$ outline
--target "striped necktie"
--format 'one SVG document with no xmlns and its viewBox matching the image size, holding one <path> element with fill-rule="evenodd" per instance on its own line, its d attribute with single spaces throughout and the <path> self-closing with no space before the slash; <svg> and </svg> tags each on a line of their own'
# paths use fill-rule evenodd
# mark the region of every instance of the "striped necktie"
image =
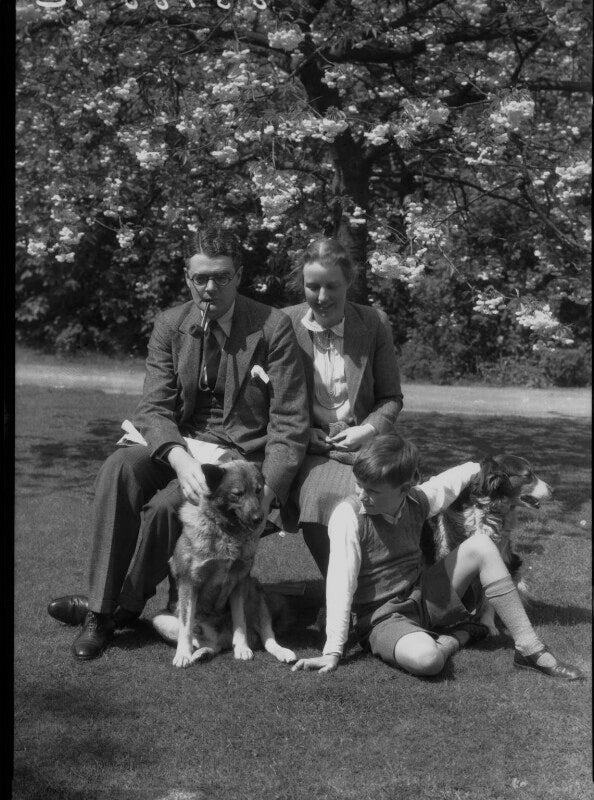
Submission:
<svg viewBox="0 0 594 800">
<path fill-rule="evenodd" d="M 209 322 L 209 323 L 204 335 L 203 346 L 202 361 L 200 375 L 200 388 L 204 390 L 208 389 L 214 391 L 217 379 L 221 355 L 221 350 L 217 339 L 215 333 L 218 324 L 215 319 Z"/>
</svg>

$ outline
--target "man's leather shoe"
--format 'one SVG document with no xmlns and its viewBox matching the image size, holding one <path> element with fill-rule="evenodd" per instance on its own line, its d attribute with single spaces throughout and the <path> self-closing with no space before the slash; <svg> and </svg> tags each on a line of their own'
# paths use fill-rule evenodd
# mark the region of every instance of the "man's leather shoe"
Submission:
<svg viewBox="0 0 594 800">
<path fill-rule="evenodd" d="M 82 625 L 88 612 L 88 600 L 86 596 L 82 595 L 70 595 L 57 598 L 50 602 L 47 609 L 49 615 L 60 622 L 69 625 Z"/>
<path fill-rule="evenodd" d="M 62 623 L 70 625 L 82 625 L 89 610 L 88 605 L 88 598 L 83 595 L 71 595 L 58 598 L 51 601 L 47 608 L 49 615 Z M 124 627 L 137 620 L 140 616 L 140 612 L 135 612 L 118 606 L 113 615 L 113 621 L 117 627 Z"/>
<path fill-rule="evenodd" d="M 71 648 L 73 654 L 77 660 L 90 660 L 101 656 L 113 635 L 115 624 L 111 616 L 106 614 L 98 614 L 89 610 L 86 616 L 83 628 L 74 641 Z"/>
<path fill-rule="evenodd" d="M 549 652 L 545 646 L 535 653 L 525 656 L 515 649 L 514 658 L 514 666 L 539 671 L 549 676 L 563 679 L 568 681 L 585 680 L 586 676 L 580 669 L 572 665 L 562 662 L 555 658 L 555 664 L 551 666 L 540 665 L 536 662 L 543 654 Z"/>
</svg>

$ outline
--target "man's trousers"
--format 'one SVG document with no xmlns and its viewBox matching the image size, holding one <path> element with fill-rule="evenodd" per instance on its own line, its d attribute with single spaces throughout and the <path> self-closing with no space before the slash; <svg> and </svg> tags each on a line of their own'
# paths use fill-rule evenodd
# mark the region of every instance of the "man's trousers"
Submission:
<svg viewBox="0 0 594 800">
<path fill-rule="evenodd" d="M 183 498 L 174 470 L 169 465 L 151 459 L 148 448 L 140 444 L 117 449 L 103 464 L 96 480 L 93 510 L 92 548 L 89 575 L 89 609 L 99 613 L 112 613 L 118 605 L 130 611 L 141 612 L 147 599 L 155 594 L 156 587 L 168 575 L 168 562 L 181 532 L 181 526 L 177 514 Z"/>
</svg>

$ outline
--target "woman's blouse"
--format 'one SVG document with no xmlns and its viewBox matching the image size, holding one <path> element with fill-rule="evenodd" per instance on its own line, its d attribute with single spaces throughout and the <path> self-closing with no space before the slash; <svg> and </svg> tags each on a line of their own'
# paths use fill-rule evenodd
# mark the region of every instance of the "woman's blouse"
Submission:
<svg viewBox="0 0 594 800">
<path fill-rule="evenodd" d="M 351 407 L 348 395 L 343 349 L 344 345 L 344 320 L 331 328 L 325 329 L 316 321 L 310 307 L 300 322 L 312 333 L 314 361 L 314 377 L 313 420 L 316 427 L 327 428 L 330 423 L 341 421 L 351 424 L 353 420 Z"/>
</svg>

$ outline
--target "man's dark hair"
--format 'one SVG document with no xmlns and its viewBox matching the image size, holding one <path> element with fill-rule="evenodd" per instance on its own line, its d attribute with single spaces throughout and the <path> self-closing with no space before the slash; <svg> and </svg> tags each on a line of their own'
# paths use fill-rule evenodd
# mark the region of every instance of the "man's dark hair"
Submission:
<svg viewBox="0 0 594 800">
<path fill-rule="evenodd" d="M 355 461 L 353 468 L 353 474 L 359 483 L 367 485 L 387 482 L 395 487 L 418 480 L 418 473 L 419 453 L 415 445 L 396 434 L 384 434 L 376 437 L 360 452 Z"/>
<path fill-rule="evenodd" d="M 198 254 L 213 258 L 227 256 L 231 258 L 235 272 L 239 269 L 242 263 L 242 249 L 238 237 L 230 231 L 213 226 L 204 226 L 195 232 L 191 232 L 184 244 L 184 256 L 186 264 L 191 257 Z"/>
</svg>

